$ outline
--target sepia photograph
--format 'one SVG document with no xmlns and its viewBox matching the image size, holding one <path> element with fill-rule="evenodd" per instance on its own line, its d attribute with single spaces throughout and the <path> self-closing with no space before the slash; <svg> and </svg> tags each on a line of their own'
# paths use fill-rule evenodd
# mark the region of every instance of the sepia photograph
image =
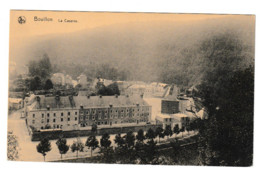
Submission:
<svg viewBox="0 0 260 170">
<path fill-rule="evenodd" d="M 221 14 L 160 13 L 128 12 L 95 12 L 61 11 L 10 10 L 9 59 L 7 140 L 7 161 L 14 161 L 76 163 L 162 165 L 219 166 L 249 167 L 253 165 L 254 105 L 255 41 L 255 15 Z"/>
</svg>

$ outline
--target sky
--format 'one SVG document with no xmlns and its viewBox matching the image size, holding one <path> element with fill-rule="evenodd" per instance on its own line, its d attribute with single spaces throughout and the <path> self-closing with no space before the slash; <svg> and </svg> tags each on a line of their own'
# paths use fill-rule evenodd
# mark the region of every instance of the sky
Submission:
<svg viewBox="0 0 260 170">
<path fill-rule="evenodd" d="M 189 14 L 149 13 L 118 13 L 96 12 L 73 12 L 51 11 L 18 11 L 12 10 L 10 13 L 10 37 L 11 43 L 14 43 L 28 37 L 38 36 L 50 34 L 65 33 L 73 32 L 85 29 L 89 29 L 98 27 L 106 25 L 110 25 L 120 23 L 138 22 L 149 21 L 186 21 L 193 21 L 214 18 L 223 17 L 226 15 L 211 15 Z M 34 21 L 35 15 L 39 18 L 43 18 L 45 17 L 54 19 L 52 22 Z M 23 16 L 27 19 L 25 24 L 18 24 L 18 16 Z M 77 20 L 77 23 L 58 22 L 59 19 Z M 11 41 L 15 39 L 15 42 Z"/>
</svg>

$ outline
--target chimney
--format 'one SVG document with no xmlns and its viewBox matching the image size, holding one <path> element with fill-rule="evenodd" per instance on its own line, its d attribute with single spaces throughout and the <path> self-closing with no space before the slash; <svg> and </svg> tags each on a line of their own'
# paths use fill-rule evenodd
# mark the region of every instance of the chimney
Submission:
<svg viewBox="0 0 260 170">
<path fill-rule="evenodd" d="M 69 100 L 72 108 L 73 106 L 74 108 L 75 103 L 74 105 L 73 96 L 71 95 L 69 96 Z"/>
<path fill-rule="evenodd" d="M 83 109 L 83 104 L 80 104 L 80 109 Z"/>
<path fill-rule="evenodd" d="M 56 101 L 59 101 L 60 100 L 60 96 L 58 95 L 55 96 Z"/>
<path fill-rule="evenodd" d="M 111 104 L 110 102 L 109 107 L 112 108 L 113 106 L 112 102 Z"/>
<path fill-rule="evenodd" d="M 36 96 L 36 100 L 38 104 L 39 108 L 41 108 L 41 105 L 40 100 L 41 100 L 40 96 Z"/>
<path fill-rule="evenodd" d="M 40 102 L 40 96 L 36 96 L 36 101 L 39 102 Z"/>
<path fill-rule="evenodd" d="M 87 98 L 90 99 L 90 95 L 88 95 Z"/>
<path fill-rule="evenodd" d="M 50 110 L 50 106 L 48 105 L 46 106 L 47 110 Z"/>
</svg>

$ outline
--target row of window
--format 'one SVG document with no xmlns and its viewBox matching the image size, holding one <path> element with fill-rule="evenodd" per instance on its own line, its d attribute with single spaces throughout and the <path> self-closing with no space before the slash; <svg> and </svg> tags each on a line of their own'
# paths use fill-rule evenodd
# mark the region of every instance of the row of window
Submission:
<svg viewBox="0 0 260 170">
<path fill-rule="evenodd" d="M 96 113 L 96 110 L 92 110 L 92 114 Z M 127 112 L 131 111 L 131 109 L 127 109 L 126 112 L 129 113 Z M 91 111 L 86 111 L 87 116 L 90 112 Z M 121 113 L 124 113 L 126 111 L 122 110 L 121 109 Z M 146 108 L 146 111 L 149 111 L 149 108 Z M 103 112 L 108 113 L 108 111 L 106 110 Z M 132 109 L 133 113 L 135 110 L 136 109 Z M 110 110 L 111 114 L 113 111 L 114 110 Z M 115 110 L 116 114 L 118 111 L 119 110 Z M 101 112 L 102 111 L 98 111 L 99 115 Z M 145 111 L 143 107 L 142 111 Z M 140 111 L 140 109 L 137 109 L 137 111 Z"/>
<path fill-rule="evenodd" d="M 67 112 L 67 116 L 70 116 L 72 114 L 69 112 Z M 62 112 L 61 111 L 60 116 L 64 116 L 64 113 Z M 45 115 L 43 112 L 41 116 L 42 116 L 42 117 L 43 119 Z M 50 113 L 47 113 L 47 117 L 50 117 Z M 56 113 L 53 113 L 53 117 L 56 117 Z M 35 118 L 35 114 L 32 114 L 32 117 Z M 77 112 L 73 113 L 77 116 Z"/>
<path fill-rule="evenodd" d="M 63 122 L 64 120 L 64 118 L 60 118 L 60 121 Z M 50 119 L 46 119 L 46 122 L 49 123 L 50 121 Z M 79 119 L 76 117 L 73 119 L 76 121 Z M 52 122 L 55 123 L 56 121 L 56 119 L 53 119 Z M 32 124 L 35 124 L 35 120 L 32 120 Z M 67 117 L 67 121 L 70 121 L 72 119 L 68 118 Z M 44 123 L 44 121 L 42 118 L 41 123 Z"/>
<path fill-rule="evenodd" d="M 144 114 L 146 113 L 140 113 L 142 114 L 137 113 L 137 116 L 147 116 L 145 115 L 149 116 L 149 113 Z M 117 114 L 113 115 L 110 115 L 110 118 L 119 118 L 121 117 Z M 128 117 L 129 115 L 130 114 L 123 115 L 122 113 L 121 118 Z M 85 118 L 82 116 L 80 116 L 80 120 L 83 120 Z M 88 116 L 86 116 L 85 119 L 88 120 L 91 118 Z M 92 120 L 95 120 L 96 117 L 94 116 L 92 116 Z M 100 114 L 99 116 L 98 114 L 98 119 L 102 119 Z M 104 117 L 104 119 L 107 119 L 108 118 L 106 114 Z M 132 117 L 136 116 L 134 115 L 136 114 L 132 114 Z"/>
</svg>

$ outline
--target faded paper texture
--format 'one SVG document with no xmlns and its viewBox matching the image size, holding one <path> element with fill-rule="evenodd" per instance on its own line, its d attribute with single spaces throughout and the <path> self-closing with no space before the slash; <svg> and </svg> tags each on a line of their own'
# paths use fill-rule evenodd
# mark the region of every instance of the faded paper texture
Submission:
<svg viewBox="0 0 260 170">
<path fill-rule="evenodd" d="M 93 163 L 140 164 L 230 166 L 251 166 L 253 162 L 253 128 L 255 16 L 251 15 L 183 14 L 163 13 L 91 12 L 42 11 L 10 10 L 9 88 L 7 160 L 18 161 Z"/>
</svg>

